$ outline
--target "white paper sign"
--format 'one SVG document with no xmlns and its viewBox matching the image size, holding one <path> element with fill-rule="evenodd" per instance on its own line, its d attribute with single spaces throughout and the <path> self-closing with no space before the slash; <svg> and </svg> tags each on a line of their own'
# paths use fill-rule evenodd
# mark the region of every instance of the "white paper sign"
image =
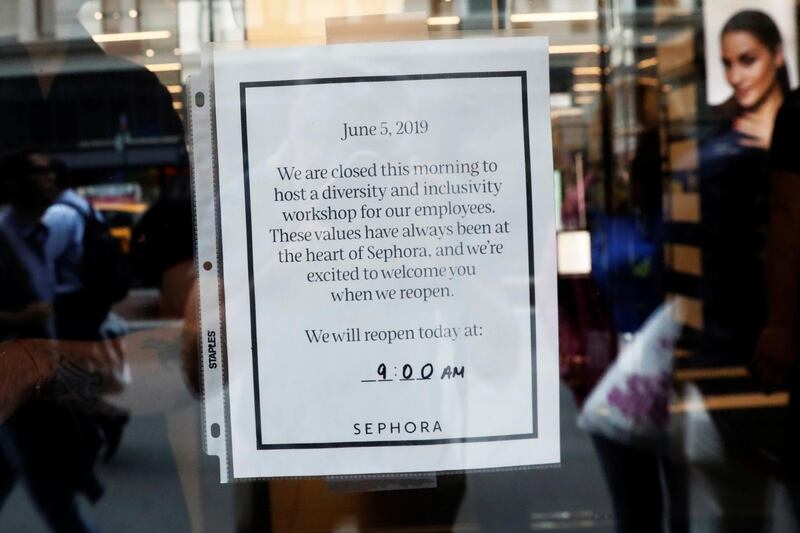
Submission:
<svg viewBox="0 0 800 533">
<path fill-rule="evenodd" d="M 228 385 L 222 436 L 227 439 L 234 478 L 446 471 L 559 463 L 559 435 L 554 203 L 549 113 L 547 40 L 525 38 L 328 46 L 316 48 L 215 51 L 213 71 L 218 173 L 217 216 L 223 332 L 205 331 L 223 339 Z"/>
</svg>

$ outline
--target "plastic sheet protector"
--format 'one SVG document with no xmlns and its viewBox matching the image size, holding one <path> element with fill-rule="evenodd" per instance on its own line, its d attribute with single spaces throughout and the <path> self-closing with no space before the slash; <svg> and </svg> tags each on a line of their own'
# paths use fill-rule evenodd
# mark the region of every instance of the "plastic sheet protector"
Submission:
<svg viewBox="0 0 800 533">
<path fill-rule="evenodd" d="M 460 40 L 331 45 L 322 47 L 209 50 L 201 73 L 191 78 L 189 98 L 201 325 L 200 334 L 206 452 L 219 458 L 222 480 L 284 477 L 394 475 L 547 465 L 560 463 L 555 205 L 550 124 L 547 40 L 540 38 L 490 38 Z"/>
</svg>

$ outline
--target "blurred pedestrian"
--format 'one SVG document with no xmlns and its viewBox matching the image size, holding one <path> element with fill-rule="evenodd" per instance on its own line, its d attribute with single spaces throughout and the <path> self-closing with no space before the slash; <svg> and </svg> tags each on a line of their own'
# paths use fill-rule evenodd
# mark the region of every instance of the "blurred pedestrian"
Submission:
<svg viewBox="0 0 800 533">
<path fill-rule="evenodd" d="M 800 364 L 798 337 L 800 330 L 800 155 L 796 154 L 797 134 L 794 129 L 800 120 L 800 92 L 795 91 L 787 97 L 776 121 L 771 151 L 771 200 L 765 266 L 768 307 L 766 324 L 761 332 L 751 365 L 752 372 L 770 392 L 783 387 L 790 389 L 790 401 L 783 454 L 783 464 L 795 505 L 795 513 L 800 518 Z"/>
<path fill-rule="evenodd" d="M 0 434 L 0 503 L 4 502 L 20 477 L 37 508 L 54 532 L 90 532 L 96 530 L 80 510 L 76 496 L 81 493 L 96 502 L 102 494 L 102 488 L 92 472 L 102 438 L 90 416 L 68 405 L 46 398 L 34 396 L 19 407 L 3 425 Z M 6 284 L 1 294 L 14 293 L 14 300 L 3 298 L 1 308 L 17 319 L 2 324 L 2 337 L 8 339 L 35 336 L 52 338 L 55 334 L 55 320 L 51 310 L 55 295 L 54 264 L 47 252 L 48 229 L 41 218 L 58 195 L 55 173 L 47 157 L 37 153 L 19 152 L 7 158 L 0 169 L 2 184 L 0 190 L 8 204 L 0 213 L 0 232 L 11 253 L 3 254 L 4 264 L 0 264 L 0 276 Z"/>
</svg>

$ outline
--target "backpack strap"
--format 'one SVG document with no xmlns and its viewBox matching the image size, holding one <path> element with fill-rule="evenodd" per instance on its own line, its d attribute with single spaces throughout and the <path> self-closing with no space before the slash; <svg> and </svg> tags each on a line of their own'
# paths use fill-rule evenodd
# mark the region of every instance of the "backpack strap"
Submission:
<svg viewBox="0 0 800 533">
<path fill-rule="evenodd" d="M 84 212 L 83 208 L 67 200 L 58 200 L 51 205 L 61 205 L 69 207 L 75 211 L 86 221 L 91 218 L 96 218 L 93 216 L 95 212 L 90 202 L 89 205 L 89 213 Z"/>
</svg>

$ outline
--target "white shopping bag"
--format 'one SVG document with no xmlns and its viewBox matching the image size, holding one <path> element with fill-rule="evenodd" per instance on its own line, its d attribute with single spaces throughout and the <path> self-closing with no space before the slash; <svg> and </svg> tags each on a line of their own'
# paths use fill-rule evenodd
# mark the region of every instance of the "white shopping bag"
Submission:
<svg viewBox="0 0 800 533">
<path fill-rule="evenodd" d="M 578 418 L 578 426 L 588 432 L 600 435 L 621 444 L 657 452 L 664 451 L 668 439 L 667 428 L 669 421 L 668 407 L 673 360 L 674 345 L 680 331 L 680 326 L 675 319 L 675 306 L 671 302 L 660 306 L 652 315 L 630 343 L 625 347 L 589 396 Z"/>
</svg>

